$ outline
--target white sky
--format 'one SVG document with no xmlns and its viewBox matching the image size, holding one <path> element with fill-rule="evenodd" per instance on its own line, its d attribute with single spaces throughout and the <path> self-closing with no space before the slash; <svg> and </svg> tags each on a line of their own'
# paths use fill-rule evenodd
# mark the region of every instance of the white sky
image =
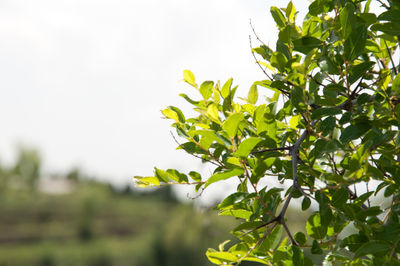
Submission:
<svg viewBox="0 0 400 266">
<path fill-rule="evenodd" d="M 269 10 L 271 4 L 286 7 L 288 0 L 276 2 L 261 0 L 121 0 L 115 1 L 93 0 L 1 0 L 0 8 L 0 162 L 12 163 L 18 144 L 38 148 L 43 158 L 45 171 L 52 173 L 64 172 L 75 166 L 81 167 L 86 173 L 117 183 L 129 183 L 133 175 L 150 175 L 154 166 L 162 168 L 176 168 L 185 171 L 202 169 L 197 160 L 175 149 L 176 145 L 170 135 L 170 122 L 161 118 L 160 110 L 169 105 L 178 106 L 187 111 L 189 106 L 178 94 L 183 92 L 198 97 L 195 91 L 180 81 L 184 69 L 192 69 L 198 81 L 209 80 L 226 80 L 232 76 L 241 89 L 239 93 L 244 97 L 253 81 L 263 79 L 263 75 L 256 66 L 250 53 L 248 37 L 251 32 L 249 25 L 250 18 L 265 42 L 274 47 L 276 31 Z M 307 5 L 306 0 L 293 0 L 297 9 L 304 11 Z"/>
</svg>

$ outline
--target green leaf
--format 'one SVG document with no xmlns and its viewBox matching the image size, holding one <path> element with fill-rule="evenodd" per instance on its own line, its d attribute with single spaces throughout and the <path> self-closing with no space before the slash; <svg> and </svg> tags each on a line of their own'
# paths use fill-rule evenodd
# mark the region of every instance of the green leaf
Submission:
<svg viewBox="0 0 400 266">
<path fill-rule="evenodd" d="M 378 20 L 385 21 L 393 22 L 398 23 L 400 23 L 400 10 L 396 9 L 391 9 L 382 13 L 378 16 Z"/>
<path fill-rule="evenodd" d="M 344 205 L 347 201 L 349 197 L 349 193 L 347 189 L 343 188 L 340 188 L 334 192 L 332 196 L 332 200 L 331 202 L 334 207 L 340 207 Z"/>
<path fill-rule="evenodd" d="M 213 175 L 209 178 L 205 184 L 205 187 L 207 187 L 211 184 L 222 180 L 225 180 L 234 176 L 239 176 L 243 174 L 244 172 L 244 170 L 240 168 L 234 168 L 234 169 L 224 172 L 217 173 Z"/>
<path fill-rule="evenodd" d="M 136 186 L 139 187 L 148 187 L 159 186 L 160 184 L 160 179 L 154 176 L 145 177 L 135 176 L 134 178 L 136 181 Z"/>
<path fill-rule="evenodd" d="M 293 129 L 297 130 L 297 127 L 301 119 L 301 115 L 295 115 L 297 116 L 292 116 L 290 120 L 289 121 L 289 126 Z"/>
<path fill-rule="evenodd" d="M 367 36 L 367 29 L 365 25 L 361 25 L 354 30 L 346 40 L 344 43 L 344 54 L 345 58 L 349 61 L 351 61 L 358 57 L 360 55 L 361 55 L 364 50 L 366 44 Z"/>
<path fill-rule="evenodd" d="M 294 22 L 296 14 L 296 10 L 294 5 L 293 5 L 292 1 L 290 1 L 287 6 L 285 11 L 286 15 L 286 16 L 290 22 Z"/>
<path fill-rule="evenodd" d="M 342 240 L 341 244 L 339 245 L 342 247 L 348 247 L 348 248 L 351 252 L 355 252 L 358 249 L 365 243 L 369 242 L 369 240 L 365 235 L 361 234 L 355 234 L 351 235 Z"/>
<path fill-rule="evenodd" d="M 345 128 L 342 132 L 340 136 L 340 140 L 342 143 L 346 143 L 352 140 L 353 140 L 357 139 L 363 135 L 370 129 L 370 125 L 369 125 L 366 123 L 358 123 L 360 124 L 351 125 Z"/>
<path fill-rule="evenodd" d="M 350 84 L 353 84 L 355 82 L 365 74 L 371 67 L 375 65 L 375 62 L 367 61 L 368 62 L 363 62 L 363 63 L 351 66 L 349 70 L 349 78 L 348 80 Z"/>
<path fill-rule="evenodd" d="M 340 66 L 336 65 L 334 61 L 328 56 L 322 56 L 318 62 L 318 64 L 322 71 L 328 72 L 330 74 L 340 74 Z M 331 86 L 336 84 L 328 84 L 327 86 Z"/>
<path fill-rule="evenodd" d="M 270 60 L 271 65 L 277 68 L 280 72 L 284 72 L 285 71 L 285 67 L 287 62 L 287 58 L 286 57 L 283 53 L 279 52 L 274 52 L 271 57 L 271 62 Z"/>
<path fill-rule="evenodd" d="M 256 85 L 254 83 L 250 88 L 248 95 L 248 102 L 251 104 L 256 104 L 258 97 L 258 90 Z"/>
<path fill-rule="evenodd" d="M 208 149 L 213 142 L 217 142 L 220 144 L 224 145 L 224 143 L 219 136 L 218 137 L 214 130 L 192 130 L 194 131 L 189 131 L 189 135 L 193 137 L 194 136 L 198 135 L 202 136 L 201 140 L 200 141 L 201 146 L 205 148 L 206 149 Z"/>
<path fill-rule="evenodd" d="M 341 110 L 338 108 L 319 108 L 312 112 L 311 118 L 314 120 L 319 119 L 326 116 L 332 116 L 336 115 L 341 114 Z"/>
<path fill-rule="evenodd" d="M 243 200 L 244 199 L 250 194 L 242 192 L 241 192 L 238 192 L 234 193 L 225 198 L 217 207 L 219 209 L 221 209 L 232 205 Z"/>
<path fill-rule="evenodd" d="M 307 230 L 307 234 L 315 239 L 322 239 L 326 236 L 327 232 L 327 227 L 321 224 L 321 218 L 319 213 L 313 213 L 315 214 L 311 215 L 307 221 L 306 230 Z"/>
<path fill-rule="evenodd" d="M 186 175 L 182 173 L 181 173 L 175 169 L 167 169 L 167 171 L 166 171 L 170 179 L 179 183 L 186 182 L 188 182 L 188 179 Z"/>
<path fill-rule="evenodd" d="M 367 243 L 365 243 L 356 251 L 355 256 L 356 258 L 364 255 L 373 254 L 387 254 L 390 252 L 391 246 L 391 245 L 385 242 L 381 241 L 378 241 L 372 240 Z"/>
<path fill-rule="evenodd" d="M 226 216 L 232 216 L 238 218 L 245 219 L 249 219 L 253 214 L 253 212 L 248 210 L 242 209 L 226 209 L 222 211 L 217 215 Z"/>
<path fill-rule="evenodd" d="M 302 111 L 305 106 L 304 101 L 304 92 L 302 88 L 298 86 L 295 86 L 292 91 L 291 101 L 296 108 Z"/>
<path fill-rule="evenodd" d="M 309 6 L 309 13 L 314 16 L 317 16 L 322 13 L 326 13 L 330 11 L 332 8 L 332 1 L 322 0 L 314 0 Z"/>
<path fill-rule="evenodd" d="M 307 240 L 305 234 L 302 232 L 297 232 L 294 236 L 294 238 L 299 245 L 301 246 L 305 244 Z"/>
<path fill-rule="evenodd" d="M 194 105 L 196 106 L 200 103 L 197 101 L 195 101 L 188 97 L 186 94 L 182 93 L 178 95 L 182 97 L 185 99 L 185 100 Z"/>
<path fill-rule="evenodd" d="M 320 125 L 320 129 L 324 135 L 326 135 L 333 131 L 335 129 L 336 125 L 336 121 L 335 117 L 331 116 L 328 117 L 322 121 Z"/>
<path fill-rule="evenodd" d="M 280 9 L 274 6 L 272 7 L 271 7 L 270 11 L 272 15 L 272 16 L 276 23 L 279 28 L 281 28 L 285 27 L 286 23 L 286 20 L 283 14 Z"/>
<path fill-rule="evenodd" d="M 225 130 L 227 133 L 229 137 L 233 138 L 236 134 L 240 123 L 244 118 L 244 114 L 240 113 L 235 113 L 231 115 L 224 121 L 224 122 L 222 126 L 223 130 Z"/>
<path fill-rule="evenodd" d="M 291 246 L 293 252 L 292 261 L 294 266 L 304 266 L 304 255 L 301 249 L 298 247 L 294 245 Z"/>
<path fill-rule="evenodd" d="M 292 48 L 296 51 L 298 51 L 304 54 L 307 54 L 312 51 L 312 50 L 321 46 L 323 42 L 320 40 L 316 38 L 312 37 L 307 37 L 307 36 L 293 41 L 294 48 Z"/>
<path fill-rule="evenodd" d="M 308 197 L 304 197 L 302 203 L 302 209 L 303 211 L 307 210 L 310 206 L 311 205 L 311 201 Z"/>
<path fill-rule="evenodd" d="M 214 81 L 206 81 L 202 83 L 199 90 L 204 99 L 207 100 L 210 98 L 213 92 Z"/>
<path fill-rule="evenodd" d="M 400 74 L 397 74 L 392 83 L 392 91 L 394 95 L 399 96 L 400 96 Z"/>
<path fill-rule="evenodd" d="M 231 77 L 223 86 L 221 89 L 221 95 L 224 99 L 228 97 L 229 96 L 231 91 L 231 87 L 233 80 Z"/>
<path fill-rule="evenodd" d="M 216 121 L 219 121 L 219 114 L 218 116 L 219 111 L 217 105 L 213 103 L 214 104 L 210 104 L 207 109 L 207 113 L 210 117 L 211 118 Z"/>
<path fill-rule="evenodd" d="M 282 225 L 279 225 L 274 228 L 274 229 L 264 240 L 257 249 L 257 251 L 264 252 L 268 252 L 275 249 L 278 245 L 281 240 L 283 231 L 283 229 Z"/>
<path fill-rule="evenodd" d="M 196 182 L 201 182 L 201 176 L 198 172 L 194 171 L 190 171 L 192 172 L 189 172 L 189 176 Z"/>
<path fill-rule="evenodd" d="M 207 256 L 209 260 L 213 263 L 218 264 L 222 264 L 225 262 L 235 262 L 239 259 L 236 256 L 228 252 L 218 252 L 211 249 L 209 249 L 206 253 Z"/>
<path fill-rule="evenodd" d="M 387 23 L 378 23 L 371 26 L 371 30 L 376 31 L 380 31 L 389 35 L 394 36 L 399 35 L 400 33 L 400 24 L 398 23 L 389 22 Z"/>
<path fill-rule="evenodd" d="M 163 170 L 159 169 L 155 167 L 155 176 L 160 179 L 159 180 L 164 182 L 167 183 L 170 181 L 170 178 L 167 172 Z"/>
<path fill-rule="evenodd" d="M 165 109 L 161 111 L 162 113 L 166 118 L 175 120 L 176 122 L 180 122 L 180 120 L 178 114 L 174 111 L 170 109 Z"/>
<path fill-rule="evenodd" d="M 320 247 L 317 241 L 315 240 L 313 240 L 312 248 L 311 249 L 311 253 L 314 254 L 319 254 L 319 255 L 323 254 L 323 250 Z"/>
<path fill-rule="evenodd" d="M 195 77 L 193 73 L 189 70 L 184 70 L 183 75 L 183 80 L 187 83 L 196 88 L 197 88 L 197 86 L 195 82 Z"/>
<path fill-rule="evenodd" d="M 273 51 L 269 47 L 265 45 L 261 45 L 260 47 L 254 48 L 253 47 L 253 51 L 262 56 L 264 60 L 270 61 L 270 59 L 272 55 Z"/>
<path fill-rule="evenodd" d="M 262 139 L 257 137 L 250 137 L 241 142 L 239 146 L 237 151 L 234 154 L 235 156 L 240 157 L 247 157 L 257 144 L 262 141 Z"/>
<path fill-rule="evenodd" d="M 352 31 L 353 28 L 355 24 L 355 15 L 354 17 L 355 8 L 354 4 L 351 2 L 347 2 L 344 8 L 340 11 L 339 18 L 342 29 L 342 33 L 343 39 L 347 39 Z"/>
</svg>

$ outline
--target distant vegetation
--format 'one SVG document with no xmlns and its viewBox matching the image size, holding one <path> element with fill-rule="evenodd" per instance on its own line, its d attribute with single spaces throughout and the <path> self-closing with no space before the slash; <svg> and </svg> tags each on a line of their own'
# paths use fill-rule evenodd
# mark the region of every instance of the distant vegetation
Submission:
<svg viewBox="0 0 400 266">
<path fill-rule="evenodd" d="M 14 166 L 0 168 L 0 266 L 25 265 L 57 266 L 70 265 L 107 266 L 111 265 L 126 266 L 178 265 L 192 266 L 210 265 L 204 254 L 208 246 L 218 246 L 219 242 L 229 238 L 227 229 L 234 225 L 235 221 L 227 217 L 221 220 L 210 214 L 211 210 L 195 211 L 192 205 L 178 202 L 168 187 L 152 192 L 144 194 L 129 188 L 118 190 L 109 185 L 89 179 L 76 169 L 66 174 L 51 178 L 42 178 L 41 173 L 41 162 L 39 154 L 35 150 L 22 149 Z M 58 194 L 42 192 L 49 190 L 47 182 L 51 185 L 68 185 L 69 190 Z"/>
</svg>

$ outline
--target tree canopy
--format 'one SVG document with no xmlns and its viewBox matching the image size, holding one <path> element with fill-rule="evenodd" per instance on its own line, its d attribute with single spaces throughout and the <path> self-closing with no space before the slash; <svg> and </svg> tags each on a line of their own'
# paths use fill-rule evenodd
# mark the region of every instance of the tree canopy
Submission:
<svg viewBox="0 0 400 266">
<path fill-rule="evenodd" d="M 135 178 L 138 186 L 158 186 L 168 184 L 192 184 L 198 192 L 222 180 L 239 179 L 238 189 L 216 206 L 221 215 L 234 216 L 242 222 L 231 231 L 237 240 L 234 244 L 223 243 L 216 249 L 210 248 L 206 254 L 212 263 L 223 265 L 239 265 L 243 260 L 269 265 L 313 265 L 321 255 L 325 265 L 400 265 L 400 243 L 400 130 L 400 81 L 398 53 L 400 30 L 400 0 L 375 0 L 381 8 L 370 9 L 371 0 L 315 0 L 309 5 L 307 14 L 301 24 L 297 22 L 297 12 L 292 1 L 284 8 L 272 7 L 270 11 L 279 31 L 276 47 L 269 47 L 256 36 L 260 44 L 251 51 L 258 65 L 265 75 L 265 80 L 255 81 L 245 98 L 234 97 L 237 89 L 232 79 L 222 83 L 207 81 L 198 84 L 193 73 L 186 69 L 183 74 L 184 81 L 199 93 L 196 99 L 184 94 L 179 94 L 197 110 L 198 116 L 187 118 L 178 107 L 170 106 L 162 111 L 164 116 L 173 121 L 172 125 L 182 140 L 177 147 L 215 167 L 213 174 L 206 178 L 195 171 L 186 174 L 173 169 L 164 170 L 156 168 L 153 176 Z M 287 224 L 286 213 L 294 198 L 300 201 L 302 211 L 313 210 L 305 225 L 306 233 L 293 231 Z M 279 181 L 283 186 L 273 187 L 263 185 L 266 179 Z M 270 90 L 272 97 L 259 98 L 259 90 Z"/>
</svg>

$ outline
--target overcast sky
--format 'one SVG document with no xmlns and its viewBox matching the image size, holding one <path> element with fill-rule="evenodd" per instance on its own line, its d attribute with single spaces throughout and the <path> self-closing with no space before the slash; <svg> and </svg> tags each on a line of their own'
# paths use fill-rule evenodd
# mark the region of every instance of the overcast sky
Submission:
<svg viewBox="0 0 400 266">
<path fill-rule="evenodd" d="M 86 173 L 117 183 L 129 183 L 133 175 L 150 175 L 154 166 L 165 168 L 173 167 L 186 171 L 194 169 L 202 171 L 197 160 L 175 149 L 176 145 L 170 135 L 170 121 L 161 119 L 160 110 L 169 105 L 174 105 L 186 110 L 190 107 L 178 94 L 183 92 L 197 97 L 196 92 L 181 81 L 183 69 L 191 69 L 198 81 L 209 80 L 225 80 L 232 77 L 240 89 L 238 93 L 244 96 L 253 81 L 263 79 L 263 75 L 255 65 L 249 49 L 250 19 L 265 42 L 274 47 L 276 30 L 269 13 L 270 4 L 286 6 L 288 1 L 275 2 L 264 0 L 120 0 L 116 1 L 94 0 L 1 0 L 0 6 L 0 160 L 3 164 L 12 162 L 19 144 L 39 149 L 44 161 L 44 168 L 47 173 L 64 172 L 76 166 L 81 167 Z M 305 0 L 294 0 L 295 6 L 303 12 L 307 6 Z"/>
</svg>

